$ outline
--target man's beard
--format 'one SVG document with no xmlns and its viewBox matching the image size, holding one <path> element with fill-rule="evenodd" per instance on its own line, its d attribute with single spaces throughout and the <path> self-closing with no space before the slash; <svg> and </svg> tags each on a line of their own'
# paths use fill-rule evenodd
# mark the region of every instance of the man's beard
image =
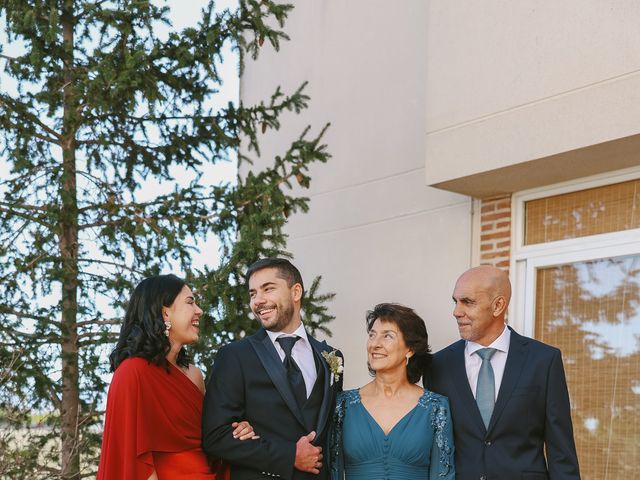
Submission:
<svg viewBox="0 0 640 480">
<path fill-rule="evenodd" d="M 275 321 L 273 325 L 263 327 L 267 330 L 274 332 L 279 332 L 285 329 L 293 320 L 294 309 L 292 304 L 288 303 L 286 307 L 280 308 L 277 309 L 277 315 Z"/>
</svg>

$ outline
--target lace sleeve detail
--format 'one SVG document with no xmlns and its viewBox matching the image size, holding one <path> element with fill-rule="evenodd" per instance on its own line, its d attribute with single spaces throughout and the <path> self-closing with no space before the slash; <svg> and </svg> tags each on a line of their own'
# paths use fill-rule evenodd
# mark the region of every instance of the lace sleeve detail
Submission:
<svg viewBox="0 0 640 480">
<path fill-rule="evenodd" d="M 448 401 L 445 397 L 441 397 L 440 400 L 434 407 L 432 415 L 432 425 L 434 429 L 434 441 L 439 451 L 439 458 L 437 459 L 439 465 L 438 470 L 439 477 L 448 477 L 454 473 L 454 451 L 452 425 Z M 436 460 L 432 458 L 432 462 Z"/>
<path fill-rule="evenodd" d="M 344 459 L 342 447 L 342 437 L 345 414 L 348 406 L 359 401 L 359 395 L 357 390 L 348 390 L 338 394 L 336 401 L 336 405 L 333 417 L 329 440 L 329 464 L 331 480 L 342 480 L 344 477 Z"/>
<path fill-rule="evenodd" d="M 434 435 L 431 459 L 431 478 L 447 479 L 451 479 L 455 478 L 453 434 L 451 417 L 448 400 L 447 398 L 429 391 L 425 391 L 425 393 L 420 400 L 419 404 L 430 411 L 431 425 Z"/>
</svg>

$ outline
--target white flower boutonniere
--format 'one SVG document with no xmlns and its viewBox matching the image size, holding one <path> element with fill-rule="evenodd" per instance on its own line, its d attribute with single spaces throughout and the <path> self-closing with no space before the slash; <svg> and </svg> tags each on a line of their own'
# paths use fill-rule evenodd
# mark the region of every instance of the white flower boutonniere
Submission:
<svg viewBox="0 0 640 480">
<path fill-rule="evenodd" d="M 330 385 L 339 380 L 341 375 L 343 371 L 343 359 L 335 354 L 338 352 L 334 350 L 330 352 L 323 351 L 322 355 L 327 363 L 331 374 Z"/>
</svg>

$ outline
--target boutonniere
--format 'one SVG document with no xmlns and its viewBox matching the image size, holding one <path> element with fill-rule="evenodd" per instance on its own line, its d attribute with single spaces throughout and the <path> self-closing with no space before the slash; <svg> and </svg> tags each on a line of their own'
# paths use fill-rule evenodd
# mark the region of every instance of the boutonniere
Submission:
<svg viewBox="0 0 640 480">
<path fill-rule="evenodd" d="M 328 352 L 324 351 L 321 353 L 327 363 L 328 366 L 331 373 L 330 385 L 339 380 L 341 375 L 343 371 L 343 359 L 337 355 L 337 350 L 332 350 L 334 351 Z"/>
</svg>

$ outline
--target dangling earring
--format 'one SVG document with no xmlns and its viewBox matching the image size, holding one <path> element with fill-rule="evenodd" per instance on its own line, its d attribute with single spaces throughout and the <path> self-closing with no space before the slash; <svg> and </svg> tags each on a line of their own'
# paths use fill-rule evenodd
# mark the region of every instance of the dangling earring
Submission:
<svg viewBox="0 0 640 480">
<path fill-rule="evenodd" d="M 171 327 L 172 326 L 170 321 L 166 321 L 164 322 L 165 326 L 165 330 L 164 332 L 167 337 L 169 336 L 169 331 Z"/>
<path fill-rule="evenodd" d="M 406 365 L 408 366 L 409 361 L 410 357 L 411 356 L 406 356 Z"/>
</svg>

